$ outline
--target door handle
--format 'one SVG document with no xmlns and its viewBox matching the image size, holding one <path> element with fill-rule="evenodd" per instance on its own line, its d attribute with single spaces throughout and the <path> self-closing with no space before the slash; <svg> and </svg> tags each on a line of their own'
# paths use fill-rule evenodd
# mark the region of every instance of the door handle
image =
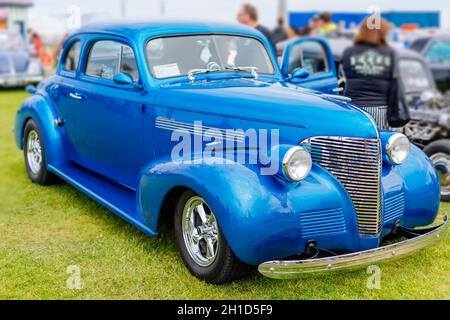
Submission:
<svg viewBox="0 0 450 320">
<path fill-rule="evenodd" d="M 76 93 L 70 93 L 69 96 L 74 99 L 78 100 L 82 100 L 83 98 L 80 94 Z"/>
</svg>

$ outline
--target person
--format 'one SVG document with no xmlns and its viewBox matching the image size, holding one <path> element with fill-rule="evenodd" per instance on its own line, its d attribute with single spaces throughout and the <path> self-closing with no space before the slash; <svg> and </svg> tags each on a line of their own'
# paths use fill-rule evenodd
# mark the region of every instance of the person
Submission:
<svg viewBox="0 0 450 320">
<path fill-rule="evenodd" d="M 306 26 L 297 31 L 297 35 L 300 36 L 311 36 L 315 35 L 314 30 L 311 26 Z"/>
<path fill-rule="evenodd" d="M 331 13 L 327 12 L 324 12 L 320 14 L 318 18 L 318 22 L 320 27 L 319 32 L 321 36 L 327 36 L 337 32 L 338 30 L 338 26 L 332 21 L 332 17 Z"/>
<path fill-rule="evenodd" d="M 366 18 L 361 25 L 354 39 L 354 45 L 346 49 L 343 54 L 342 59 L 344 72 L 347 80 L 346 84 L 345 95 L 352 99 L 352 103 L 360 107 L 372 116 L 381 130 L 389 130 L 390 127 L 399 127 L 405 125 L 409 120 L 409 114 L 402 93 L 403 87 L 398 75 L 398 61 L 394 50 L 388 46 L 387 37 L 389 30 L 393 27 L 390 23 L 383 19 L 381 19 L 379 28 L 372 28 L 368 24 L 368 18 Z"/>
<path fill-rule="evenodd" d="M 239 11 L 238 16 L 237 18 L 239 23 L 246 25 L 250 27 L 254 28 L 259 31 L 268 39 L 271 44 L 275 47 L 273 42 L 272 39 L 272 35 L 269 29 L 263 26 L 258 23 L 258 11 L 256 7 L 251 4 L 247 3 L 242 5 Z"/>
<path fill-rule="evenodd" d="M 34 53 L 37 57 L 41 57 L 42 51 L 42 41 L 40 37 L 36 32 L 31 29 L 28 29 L 28 35 L 30 43 L 34 51 Z"/>
<path fill-rule="evenodd" d="M 278 24 L 276 28 L 273 30 L 272 35 L 272 41 L 274 45 L 275 45 L 280 42 L 284 41 L 288 39 L 288 34 L 285 28 L 285 19 L 282 17 L 281 16 L 278 20 Z"/>
</svg>

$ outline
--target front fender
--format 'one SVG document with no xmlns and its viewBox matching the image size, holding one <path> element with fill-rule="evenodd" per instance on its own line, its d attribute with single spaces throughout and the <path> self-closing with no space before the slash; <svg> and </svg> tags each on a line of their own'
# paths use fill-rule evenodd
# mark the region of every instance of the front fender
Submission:
<svg viewBox="0 0 450 320">
<path fill-rule="evenodd" d="M 408 160 L 403 164 L 392 169 L 400 176 L 403 177 L 406 198 L 405 201 L 405 215 L 402 221 L 402 226 L 409 227 L 425 226 L 432 223 L 438 214 L 440 202 L 440 186 L 439 177 L 430 159 L 417 147 L 411 144 L 411 151 Z"/>
<path fill-rule="evenodd" d="M 141 218 L 151 230 L 156 231 L 161 208 L 166 195 L 175 187 L 183 186 L 193 190 L 204 198 L 214 213 L 226 239 L 237 256 L 244 262 L 255 265 L 269 259 L 285 257 L 304 251 L 307 243 L 311 238 L 311 228 L 313 224 L 321 229 L 320 220 L 329 217 L 340 224 L 337 233 L 324 233 L 314 238 L 321 247 L 346 249 L 352 251 L 357 250 L 359 243 L 356 218 L 353 206 L 345 190 L 329 173 L 315 165 L 309 176 L 300 183 L 295 184 L 280 180 L 272 176 L 261 175 L 257 166 L 249 166 L 233 163 L 219 165 L 210 160 L 199 163 L 192 162 L 188 163 L 160 162 L 148 166 L 143 170 L 139 184 L 138 203 Z M 301 222 L 303 213 L 305 217 L 303 227 Z"/>
<path fill-rule="evenodd" d="M 56 164 L 61 163 L 65 160 L 62 141 L 55 121 L 57 117 L 55 112 L 51 105 L 46 98 L 40 95 L 34 95 L 25 100 L 17 113 L 15 122 L 14 133 L 15 142 L 20 149 L 23 149 L 23 140 L 24 128 L 28 120 L 32 119 L 36 122 L 40 129 L 46 151 L 46 165 L 51 164 Z"/>
</svg>

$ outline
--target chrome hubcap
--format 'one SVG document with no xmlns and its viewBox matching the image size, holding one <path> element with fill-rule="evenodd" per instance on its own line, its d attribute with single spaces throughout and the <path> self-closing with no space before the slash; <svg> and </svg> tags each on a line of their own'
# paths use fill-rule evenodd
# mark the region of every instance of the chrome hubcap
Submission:
<svg viewBox="0 0 450 320">
<path fill-rule="evenodd" d="M 450 166 L 450 156 L 444 153 L 435 153 L 437 154 L 433 154 L 430 158 L 432 161 L 440 178 L 441 191 L 441 195 L 446 195 L 450 194 L 450 174 L 449 170 Z"/>
<path fill-rule="evenodd" d="M 195 196 L 188 200 L 183 210 L 182 223 L 183 236 L 186 247 L 191 257 L 199 266 L 206 267 L 212 264 L 216 258 L 219 249 L 218 242 L 218 226 L 214 215 L 205 202 L 201 197 Z"/>
<path fill-rule="evenodd" d="M 38 174 L 41 169 L 42 165 L 42 151 L 39 137 L 36 131 L 35 130 L 31 130 L 28 135 L 27 146 L 27 156 L 28 164 L 30 169 L 34 174 Z"/>
</svg>

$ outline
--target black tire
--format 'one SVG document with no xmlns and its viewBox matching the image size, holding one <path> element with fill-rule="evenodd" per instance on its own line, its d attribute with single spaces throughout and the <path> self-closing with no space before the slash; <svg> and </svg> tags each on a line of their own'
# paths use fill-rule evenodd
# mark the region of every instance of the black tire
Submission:
<svg viewBox="0 0 450 320">
<path fill-rule="evenodd" d="M 52 173 L 47 170 L 46 163 L 45 148 L 42 137 L 41 132 L 38 126 L 34 120 L 30 119 L 26 124 L 24 129 L 23 140 L 23 147 L 26 170 L 28 176 L 32 182 L 37 183 L 41 185 L 50 185 L 58 182 L 57 177 Z M 28 156 L 29 146 L 28 141 L 30 138 L 30 134 L 34 135 L 36 132 L 36 136 L 37 135 L 42 157 L 41 162 L 39 169 L 34 168 L 32 170 L 32 165 L 29 160 Z"/>
<path fill-rule="evenodd" d="M 218 228 L 218 241 L 217 239 L 218 249 L 213 263 L 208 266 L 201 266 L 192 258 L 187 248 L 183 234 L 182 222 L 183 212 L 186 205 L 190 199 L 199 196 L 191 190 L 187 190 L 181 195 L 175 208 L 174 221 L 175 236 L 177 244 L 182 260 L 190 272 L 199 279 L 206 281 L 212 284 L 221 284 L 237 280 L 246 276 L 251 272 L 252 267 L 242 262 L 237 258 L 228 244 L 220 228 Z"/>
<path fill-rule="evenodd" d="M 424 148 L 424 152 L 428 155 L 435 165 L 436 168 L 441 177 L 441 201 L 450 202 L 450 193 L 449 186 L 442 185 L 442 181 L 444 174 L 450 174 L 450 166 L 446 166 L 441 160 L 438 164 L 436 159 L 439 154 L 446 155 L 450 161 L 450 139 L 442 139 L 433 142 L 428 145 Z"/>
</svg>

